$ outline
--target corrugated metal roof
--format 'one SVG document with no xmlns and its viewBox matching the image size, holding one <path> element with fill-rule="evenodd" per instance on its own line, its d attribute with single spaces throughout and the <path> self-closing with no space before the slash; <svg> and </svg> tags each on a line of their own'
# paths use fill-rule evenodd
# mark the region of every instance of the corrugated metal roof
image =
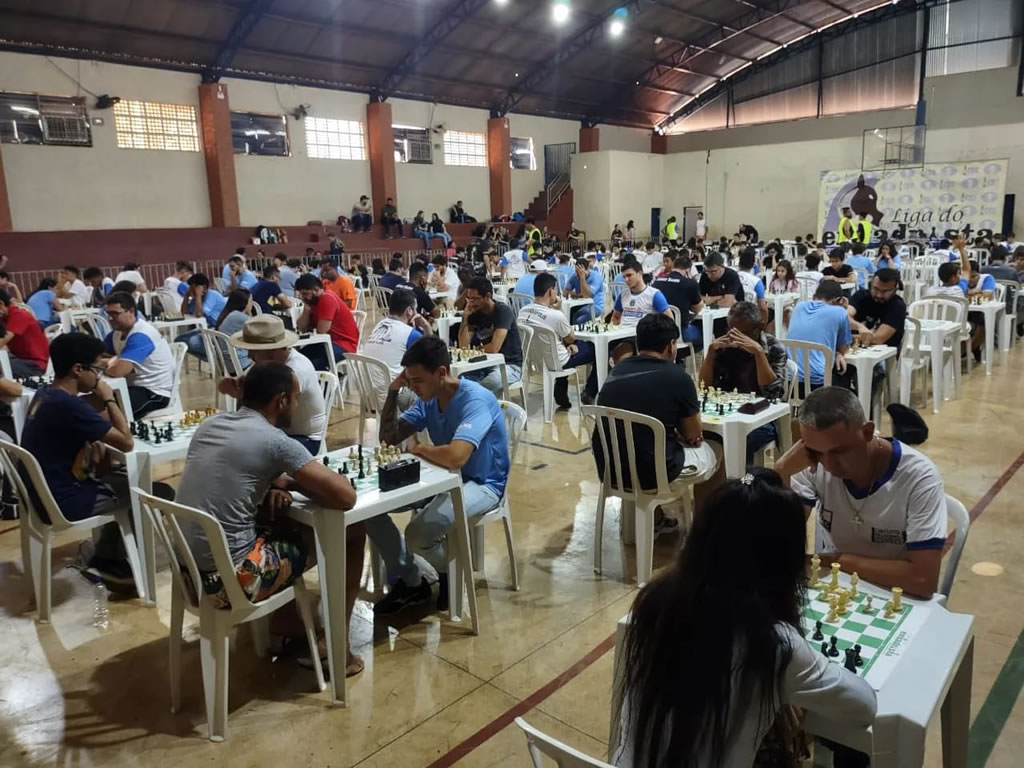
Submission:
<svg viewBox="0 0 1024 768">
<path fill-rule="evenodd" d="M 42 7 L 38 0 L 0 0 L 0 47 L 202 71 L 228 60 L 219 73 L 359 90 L 499 109 L 510 103 L 515 111 L 651 128 L 684 100 L 757 57 L 832 23 L 878 4 L 878 0 L 653 0 L 573 0 L 569 21 L 558 27 L 550 19 L 550 0 L 518 0 L 500 5 L 490 0 L 217 0 L 69 0 Z M 621 5 L 629 10 L 625 33 L 615 39 L 606 32 L 607 22 Z M 233 32 L 254 11 L 259 17 L 236 46 L 228 46 Z"/>
</svg>

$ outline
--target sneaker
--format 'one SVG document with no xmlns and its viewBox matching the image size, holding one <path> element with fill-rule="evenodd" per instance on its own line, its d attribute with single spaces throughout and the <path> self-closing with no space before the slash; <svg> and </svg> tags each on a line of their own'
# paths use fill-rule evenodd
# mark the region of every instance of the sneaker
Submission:
<svg viewBox="0 0 1024 768">
<path fill-rule="evenodd" d="M 110 592 L 122 595 L 137 594 L 134 578 L 127 562 L 123 561 L 103 560 L 94 557 L 82 571 L 83 575 L 91 581 L 103 583 Z"/>
<path fill-rule="evenodd" d="M 655 540 L 663 535 L 673 534 L 677 532 L 679 528 L 679 520 L 675 518 L 664 515 L 660 519 L 655 521 L 654 532 Z"/>
<path fill-rule="evenodd" d="M 431 598 L 431 587 L 425 578 L 421 578 L 420 584 L 415 587 L 409 587 L 401 578 L 393 585 L 387 595 L 374 604 L 374 612 L 376 616 L 383 616 L 392 615 L 401 611 L 408 607 L 425 603 Z"/>
<path fill-rule="evenodd" d="M 449 612 L 449 582 L 447 573 L 438 573 L 438 593 L 436 605 L 438 612 Z"/>
<path fill-rule="evenodd" d="M 982 352 L 981 348 L 977 348 L 972 350 L 974 358 L 976 364 L 981 364 L 982 360 Z"/>
</svg>

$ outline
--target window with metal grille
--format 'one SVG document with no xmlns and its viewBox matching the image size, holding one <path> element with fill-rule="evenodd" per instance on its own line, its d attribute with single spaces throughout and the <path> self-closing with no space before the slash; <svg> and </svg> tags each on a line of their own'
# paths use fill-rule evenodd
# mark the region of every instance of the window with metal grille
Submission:
<svg viewBox="0 0 1024 768">
<path fill-rule="evenodd" d="M 525 170 L 537 170 L 537 166 L 534 151 L 533 138 L 520 138 L 510 137 L 510 166 L 512 169 Z"/>
<path fill-rule="evenodd" d="M 307 155 L 312 158 L 331 159 L 366 160 L 364 126 L 362 122 L 327 118 L 307 117 L 305 120 Z"/>
<path fill-rule="evenodd" d="M 130 100 L 121 100 L 112 107 L 118 148 L 198 152 L 201 148 L 197 123 L 196 109 L 193 105 L 171 104 Z"/>
<path fill-rule="evenodd" d="M 0 143 L 65 145 L 63 146 L 92 146 L 92 139 L 84 98 L 48 96 L 34 94 L 0 93 Z"/>
<path fill-rule="evenodd" d="M 446 131 L 444 135 L 444 161 L 446 165 L 459 166 L 487 167 L 486 149 L 486 137 L 484 133 L 457 131 Z"/>
<path fill-rule="evenodd" d="M 395 161 L 401 163 L 432 164 L 432 154 L 430 138 L 430 133 L 427 129 L 407 126 L 393 126 Z"/>
<path fill-rule="evenodd" d="M 231 112 L 231 119 L 233 146 L 234 154 L 286 157 L 290 155 L 290 149 L 286 118 L 282 115 L 277 115 L 242 112 Z"/>
</svg>

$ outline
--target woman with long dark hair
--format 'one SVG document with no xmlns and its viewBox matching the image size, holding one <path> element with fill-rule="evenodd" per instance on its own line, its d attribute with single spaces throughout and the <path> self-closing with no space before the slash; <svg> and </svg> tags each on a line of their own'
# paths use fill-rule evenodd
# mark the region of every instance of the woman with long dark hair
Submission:
<svg viewBox="0 0 1024 768">
<path fill-rule="evenodd" d="M 888 268 L 899 269 L 901 265 L 896 249 L 891 241 L 886 240 L 879 244 L 875 264 L 876 269 Z"/>
<path fill-rule="evenodd" d="M 634 604 L 626 637 L 622 737 L 614 761 L 617 766 L 637 768 L 750 768 L 760 749 L 767 764 L 785 765 L 799 737 L 783 707 L 794 706 L 828 714 L 831 718 L 854 726 L 872 723 L 876 707 L 874 690 L 863 680 L 822 656 L 802 636 L 800 615 L 805 583 L 806 524 L 803 505 L 772 470 L 757 469 L 740 479 L 729 480 L 709 497 L 688 535 L 675 565 L 642 588 Z"/>
<path fill-rule="evenodd" d="M 252 300 L 251 294 L 247 289 L 237 288 L 228 295 L 225 305 L 217 319 L 216 329 L 229 337 L 242 330 L 245 323 L 251 316 Z M 236 348 L 236 352 L 243 369 L 247 368 L 251 364 L 245 349 Z M 242 372 L 235 372 L 235 376 Z"/>
</svg>

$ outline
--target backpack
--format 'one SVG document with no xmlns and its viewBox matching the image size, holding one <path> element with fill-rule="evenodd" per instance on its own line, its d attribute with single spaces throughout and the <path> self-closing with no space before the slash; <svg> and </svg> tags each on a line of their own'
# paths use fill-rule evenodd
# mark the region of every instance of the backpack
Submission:
<svg viewBox="0 0 1024 768">
<path fill-rule="evenodd" d="M 340 215 L 337 219 L 336 224 L 340 229 L 341 232 L 346 233 L 352 233 L 353 231 L 350 219 L 344 215 Z"/>
<path fill-rule="evenodd" d="M 928 426 L 918 411 L 908 406 L 897 403 L 892 403 L 887 406 L 887 410 L 892 420 L 894 437 L 904 443 L 911 445 L 920 445 L 928 439 L 929 433 Z"/>
</svg>

